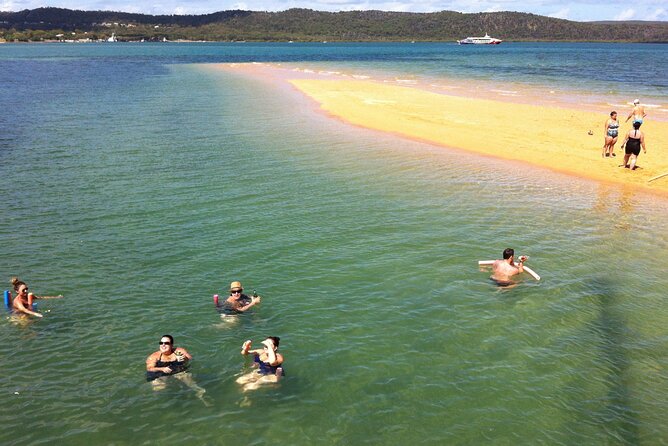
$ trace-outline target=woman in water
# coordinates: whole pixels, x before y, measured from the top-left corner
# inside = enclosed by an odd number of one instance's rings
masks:
[[[606,120],[604,131],[605,133],[605,139],[602,154],[603,157],[616,156],[614,152],[614,147],[617,141],[618,137],[619,122],[617,119],[617,112],[613,110],[610,114],[610,118]]]
[[[149,355],[146,360],[147,380],[152,383],[154,390],[160,390],[165,388],[167,383],[166,380],[168,376],[173,376],[195,391],[201,400],[206,390],[196,384],[187,369],[192,356],[183,348],[174,346],[174,338],[170,335],[163,335],[159,342],[159,350]]]
[[[26,283],[22,281],[17,277],[13,277],[10,281],[16,294],[12,302],[12,308],[14,312],[20,315],[30,315],[42,318],[42,314],[33,310],[33,301],[36,299],[45,299],[62,298],[62,295],[54,296],[37,296],[32,293],[29,293],[29,289]]]
[[[644,134],[639,130],[641,123],[636,121],[632,124],[634,129],[629,131],[624,142],[621,146],[623,149],[626,145],[623,164],[618,167],[630,168],[632,170],[636,170],[637,157],[639,156],[641,147],[642,145],[643,152],[646,153],[646,149],[644,137]],[[630,157],[630,166],[628,163]]]
[[[241,350],[241,354],[245,356],[252,354],[257,368],[251,372],[238,378],[236,382],[244,387],[242,391],[253,390],[259,387],[259,385],[266,383],[276,383],[283,375],[283,370],[282,366],[284,359],[281,353],[278,353],[278,349],[280,338],[271,336],[262,341],[263,347],[262,349],[251,350],[252,341],[248,340],[243,343]]]

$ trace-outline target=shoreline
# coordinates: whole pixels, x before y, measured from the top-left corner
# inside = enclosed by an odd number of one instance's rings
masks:
[[[616,157],[605,158],[601,156],[604,125],[607,115],[599,112],[564,107],[566,104],[533,104],[511,100],[483,97],[485,93],[466,96],[438,92],[409,84],[401,85],[372,79],[354,78],[335,72],[319,72],[260,63],[246,64],[215,64],[217,68],[231,70],[270,81],[288,84],[308,98],[324,113],[349,124],[447,148],[456,149],[463,155],[470,152],[489,157],[515,161],[565,174],[606,183],[633,186],[645,192],[668,197],[668,175],[649,183],[650,178],[668,172],[668,158],[660,156],[662,148],[668,146],[668,122],[652,120],[651,113],[641,129],[645,135],[648,152],[640,154],[636,172],[617,166],[622,163],[624,154],[620,146],[632,124],[624,122],[627,110],[619,109],[620,135],[615,148]]]

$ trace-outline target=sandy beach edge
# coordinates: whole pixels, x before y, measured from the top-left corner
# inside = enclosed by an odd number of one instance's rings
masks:
[[[620,147],[625,135],[631,128],[631,122],[624,123],[628,110],[619,110],[620,126],[619,140],[615,146],[616,157],[602,158],[603,130],[607,116],[592,112],[536,103],[527,104],[490,99],[454,96],[405,85],[398,85],[366,79],[354,79],[335,76],[320,77],[315,73],[305,73],[264,64],[216,64],[215,69],[233,70],[242,74],[291,85],[312,101],[314,105],[329,116],[353,125],[457,150],[462,154],[469,152],[495,158],[515,161],[569,175],[601,182],[628,186],[656,195],[668,197],[668,176],[649,182],[651,178],[668,172],[668,157],[662,156],[662,148],[668,144],[668,122],[653,121],[649,117],[640,129],[645,133],[647,153],[640,153],[638,164],[640,168],[634,171],[618,166],[623,163],[624,151]]]

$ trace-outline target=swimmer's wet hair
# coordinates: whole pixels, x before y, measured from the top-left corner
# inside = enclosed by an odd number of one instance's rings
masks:
[[[637,130],[640,128],[641,124],[641,123],[636,121],[636,122],[633,123],[633,128]]]
[[[508,259],[513,256],[514,256],[514,249],[510,248],[508,248],[503,251],[503,259]]]
[[[18,288],[22,285],[26,285],[25,282],[21,281],[18,277],[12,277],[10,281],[11,285],[13,286],[15,291],[18,291]]]
[[[268,336],[267,339],[271,339],[273,342],[276,348],[278,348],[279,347],[280,337],[270,336]]]
[[[173,336],[166,334],[161,336],[161,339],[165,337],[167,337],[170,341],[173,348],[174,345],[174,340]]]

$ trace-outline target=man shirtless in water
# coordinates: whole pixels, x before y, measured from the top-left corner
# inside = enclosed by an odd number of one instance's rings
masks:
[[[515,284],[511,278],[513,276],[524,272],[523,264],[526,260],[526,256],[522,256],[519,258],[518,267],[514,266],[514,249],[508,248],[503,251],[503,260],[497,260],[492,264],[493,273],[491,277],[498,285],[505,286]]]

